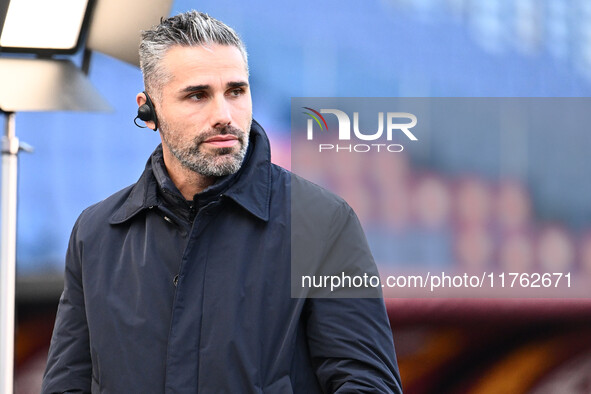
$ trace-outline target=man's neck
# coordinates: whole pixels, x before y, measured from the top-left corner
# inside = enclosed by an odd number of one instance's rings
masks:
[[[186,200],[193,200],[195,194],[200,193],[208,187],[215,183],[215,177],[208,177],[185,168],[168,152],[164,151],[163,154],[164,163],[171,179],[177,188]]]

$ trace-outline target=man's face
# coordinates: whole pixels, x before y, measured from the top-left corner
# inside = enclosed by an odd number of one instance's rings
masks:
[[[235,173],[240,167],[246,152],[252,117],[252,104],[245,62],[238,48],[232,46],[212,45],[208,47],[185,47],[177,46],[168,50],[162,61],[162,65],[171,77],[163,87],[157,107],[157,113],[160,123],[160,130],[166,157],[177,161],[184,168],[206,176],[221,176]]]

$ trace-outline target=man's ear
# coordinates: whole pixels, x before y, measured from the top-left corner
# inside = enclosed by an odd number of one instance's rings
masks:
[[[146,126],[151,129],[155,131],[157,130],[156,117],[155,111],[153,105],[150,104],[145,92],[139,92],[136,97],[136,101],[138,105],[138,111],[137,118],[145,122]]]

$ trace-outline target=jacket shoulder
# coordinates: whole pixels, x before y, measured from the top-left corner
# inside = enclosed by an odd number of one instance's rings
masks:
[[[366,286],[349,288],[345,287],[337,291],[326,286],[316,287],[304,287],[304,279],[315,277],[332,277],[344,274],[362,277],[379,276],[376,265],[360,222],[354,211],[343,198],[324,188],[293,173],[291,179],[291,248],[292,278],[301,278],[292,283],[292,297],[345,297],[349,298],[366,297],[381,297],[381,288]]]
[[[343,198],[323,187],[301,176],[279,166],[273,164],[274,169],[273,173],[278,175],[274,178],[279,180],[280,182],[288,185],[288,189],[290,189],[292,209],[304,209],[310,213],[317,211],[320,213],[327,210],[334,213],[335,210],[343,210],[347,211],[351,210],[350,206]]]
[[[112,215],[119,210],[128,199],[132,192],[136,184],[135,183],[120,190],[101,201],[94,204],[82,211],[77,220],[77,227],[80,229],[85,229],[90,225],[94,227],[98,224],[101,223],[107,224]]]
[[[274,191],[276,192],[280,189],[286,190],[288,203],[292,224],[292,229],[297,228],[313,228],[319,231],[331,232],[336,231],[351,219],[357,221],[356,214],[350,206],[343,198],[321,186],[290,171],[273,164],[273,175]]]

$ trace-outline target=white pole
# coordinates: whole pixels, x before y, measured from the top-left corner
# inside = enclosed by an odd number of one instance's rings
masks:
[[[15,276],[16,254],[16,227],[17,205],[17,157],[19,149],[19,142],[15,134],[15,113],[6,113],[6,123],[5,134],[2,140],[2,161],[1,220],[0,267],[0,393],[13,394],[14,366],[14,339],[15,317]]]

